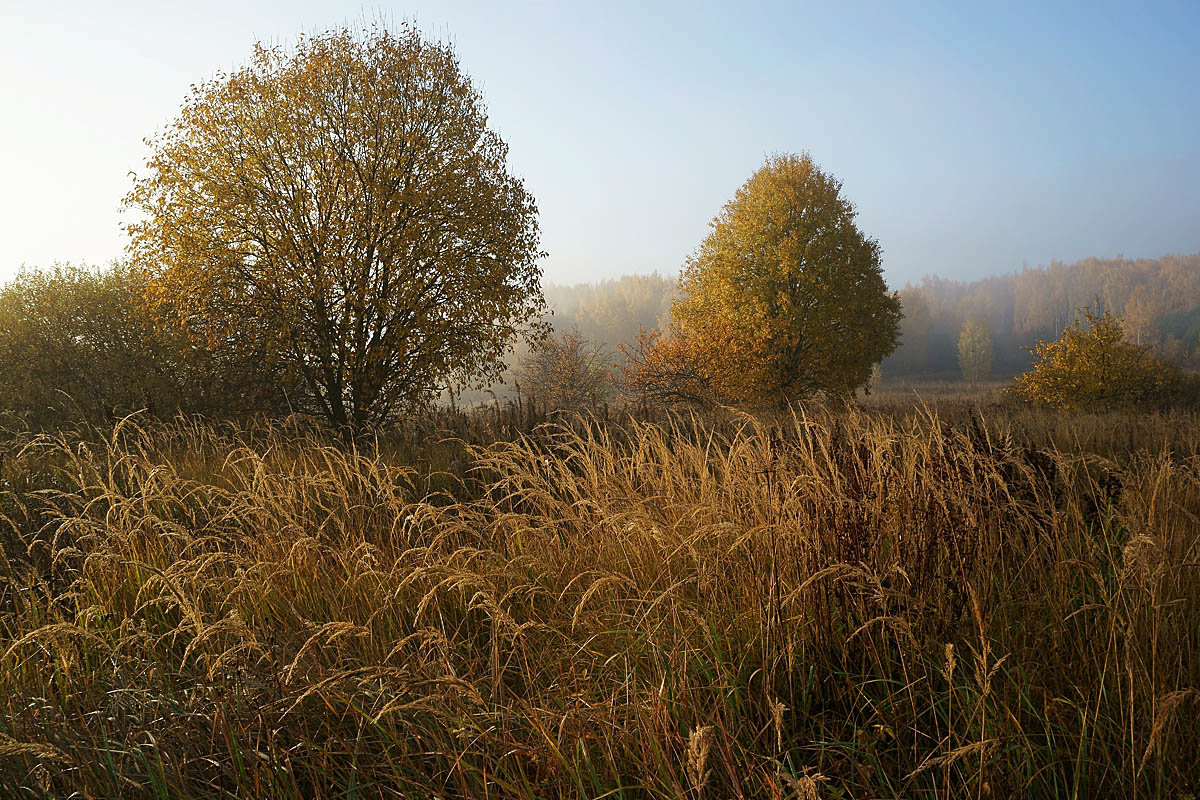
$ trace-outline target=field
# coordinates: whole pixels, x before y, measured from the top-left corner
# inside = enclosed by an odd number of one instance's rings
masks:
[[[302,423],[230,426],[126,420],[114,429],[53,437],[16,436],[3,447],[0,588],[0,797],[564,798],[1191,797],[1200,780],[1200,418],[1192,414],[1068,416],[943,399],[926,406],[884,396],[857,410],[800,409],[777,419],[724,414],[649,420],[566,418],[534,427],[499,411],[441,415],[352,448]]]

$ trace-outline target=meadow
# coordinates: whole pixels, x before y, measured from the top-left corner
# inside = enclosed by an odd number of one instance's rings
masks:
[[[1200,779],[1200,417],[1192,413],[1070,415],[938,398],[926,405],[884,396],[861,408],[797,407],[790,415],[570,416],[544,421],[514,411],[440,412],[352,446],[306,422],[226,424],[129,418],[110,429],[8,437],[0,461],[0,797],[563,798],[1192,797]]]

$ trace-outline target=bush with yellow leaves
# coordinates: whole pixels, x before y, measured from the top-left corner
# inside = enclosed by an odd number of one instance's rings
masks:
[[[1197,379],[1193,376],[1185,376],[1177,365],[1157,359],[1149,354],[1149,347],[1125,341],[1121,320],[1107,312],[1097,313],[1087,306],[1063,332],[1058,340],[1051,342],[1040,341],[1030,350],[1036,359],[1033,368],[1018,377],[1009,389],[1010,395],[1033,404],[1069,411],[1110,411],[1120,409],[1151,409],[1190,404],[1197,398]]]

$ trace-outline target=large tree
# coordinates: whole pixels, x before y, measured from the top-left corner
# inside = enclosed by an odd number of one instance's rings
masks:
[[[443,390],[488,382],[500,376],[504,354],[517,334],[536,331],[545,306],[540,285],[538,225],[534,200],[506,167],[507,145],[488,126],[484,104],[449,47],[405,26],[399,30],[335,31],[301,39],[292,50],[257,45],[248,65],[193,87],[176,121],[150,142],[153,154],[126,201],[140,217],[131,227],[131,257],[150,279],[150,300],[166,318],[213,337],[248,329],[268,339],[265,351],[300,374],[317,408],[336,424],[359,430]]]
[[[776,406],[809,395],[844,396],[869,383],[874,365],[896,348],[901,311],[898,297],[888,291],[881,272],[879,244],[858,230],[854,206],[841,195],[841,184],[815,164],[808,155],[772,156],[739,190],[713,222],[710,233],[685,267],[668,332],[657,341],[648,339],[625,382],[659,397],[711,395],[712,400]],[[665,377],[679,386],[654,386]]]

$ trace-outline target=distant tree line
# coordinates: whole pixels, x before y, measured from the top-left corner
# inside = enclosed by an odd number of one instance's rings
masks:
[[[1039,340],[1056,341],[1085,308],[1120,317],[1124,335],[1132,344],[1147,346],[1151,355],[1189,370],[1200,370],[1200,254],[1152,259],[1090,258],[1071,264],[1059,263],[968,283],[932,276],[899,290],[903,313],[900,347],[882,362],[883,373],[891,378],[960,377],[970,380],[1013,377],[1033,364],[1033,349]],[[631,276],[599,283],[546,287],[546,296],[553,313],[548,319],[558,331],[576,330],[589,341],[617,350],[622,343],[634,342],[640,329],[652,330],[669,322],[671,302],[678,292],[677,279],[656,274]]]
[[[666,276],[657,273],[627,276],[595,283],[583,283],[569,286],[549,284],[543,287],[546,300],[553,313],[547,320],[557,330],[563,331],[573,329],[588,340],[612,348],[635,339],[641,330],[659,327],[669,320],[671,305],[678,288],[677,276]]]
[[[541,320],[555,335],[536,342],[518,338],[506,359],[506,369],[501,380],[482,390],[468,390],[454,393],[455,400],[469,405],[514,400],[519,394],[538,403],[565,397],[554,387],[561,386],[563,371],[588,376],[586,389],[569,393],[572,398],[589,398],[587,405],[615,400],[616,388],[612,380],[622,361],[621,347],[636,340],[642,332],[659,328],[669,322],[671,305],[678,292],[678,278],[655,273],[634,274],[592,283],[560,284],[544,283],[542,287],[548,310]],[[576,402],[564,406],[575,409],[580,404]],[[557,372],[546,367],[556,365]]]
[[[1039,340],[1056,340],[1073,321],[1081,308],[1092,307],[1096,313],[1107,312],[1122,319],[1123,331],[1133,344],[1147,345],[1152,355],[1190,369],[1200,368],[1200,254],[1135,260],[1089,258],[1070,265],[1056,262],[1046,266],[971,282],[929,277],[900,291],[903,313],[900,348],[882,363],[887,376],[951,375],[960,372],[959,345],[965,328],[974,321],[985,329],[994,355],[992,369],[995,375],[1008,378],[1029,368],[1033,357],[1029,349]]]

